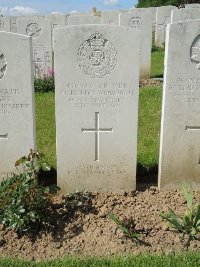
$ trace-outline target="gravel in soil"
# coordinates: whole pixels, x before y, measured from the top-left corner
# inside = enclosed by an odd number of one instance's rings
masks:
[[[3,257],[10,257],[34,260],[54,259],[58,257],[62,258],[67,255],[98,256],[123,255],[129,253],[134,254],[151,252],[160,253],[165,253],[185,251],[186,249],[183,242],[181,242],[179,233],[170,231],[163,223],[160,213],[165,212],[170,208],[180,214],[185,213],[186,204],[179,190],[167,191],[160,191],[155,187],[152,186],[147,189],[140,191],[117,194],[109,193],[92,193],[78,206],[72,207],[67,203],[66,196],[61,195],[55,199],[51,211],[50,221],[49,224],[41,228],[37,234],[31,236],[26,234],[20,237],[14,232],[5,230],[0,225],[0,255]],[[116,224],[107,218],[109,213],[115,214],[121,219],[125,216],[134,219],[136,230],[142,233],[140,239],[145,242],[141,245],[137,245],[129,239],[125,238],[123,234]],[[200,242],[195,240],[190,242],[189,250],[196,251],[200,249]],[[194,195],[194,201],[198,204],[200,192],[196,191]]]

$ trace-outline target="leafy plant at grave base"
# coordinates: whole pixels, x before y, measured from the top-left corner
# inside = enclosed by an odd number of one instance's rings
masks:
[[[110,213],[108,216],[108,218],[116,223],[122,232],[123,232],[124,236],[132,240],[138,245],[139,245],[143,242],[138,238],[141,236],[135,229],[135,225],[134,222],[132,218],[129,218],[125,217],[121,220],[115,215]]]
[[[86,208],[91,202],[92,194],[86,191],[78,191],[78,190],[75,192],[67,194],[66,199],[66,208],[69,210],[74,210],[78,208],[80,208],[84,209],[84,205]]]
[[[54,92],[55,90],[55,84],[54,75],[54,71],[53,69],[49,69],[48,71],[48,75],[47,75],[42,78],[37,78],[34,80],[34,84],[35,92],[39,92],[43,93],[50,92]]]
[[[10,177],[1,182],[0,187],[0,223],[4,225],[8,229],[14,229],[17,233],[21,234],[22,232],[35,230],[43,223],[46,221],[45,215],[47,210],[51,203],[53,195],[60,189],[56,186],[48,187],[44,187],[39,185],[37,177],[38,173],[40,169],[48,171],[49,169],[48,165],[41,161],[43,155],[31,149],[29,154],[26,158],[25,156],[16,161],[15,165],[18,170],[19,174],[14,174]]]
[[[162,213],[160,214],[163,219],[163,220],[167,222],[167,226],[178,231],[178,232],[183,234],[181,238],[182,242],[186,234],[188,236],[188,240],[186,244],[187,248],[190,243],[190,241],[194,239],[198,240],[200,239],[196,236],[200,231],[200,202],[198,205],[194,206],[193,201],[193,194],[192,187],[185,184],[184,183],[181,187],[181,191],[187,203],[187,208],[185,214],[182,216],[177,215],[172,209],[169,209],[169,213]]]

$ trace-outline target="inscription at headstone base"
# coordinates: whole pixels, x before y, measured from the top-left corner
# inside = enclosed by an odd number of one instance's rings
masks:
[[[185,181],[192,184],[196,187],[200,187],[200,113],[200,20],[193,20],[191,21],[174,23],[169,25],[167,29],[166,48],[166,59],[165,64],[166,66],[164,78],[165,82],[164,84],[162,116],[161,125],[160,158],[159,169],[159,188],[171,188],[180,187],[181,182]]]
[[[135,189],[137,142],[138,94],[139,74],[139,33],[131,28],[105,25],[80,25],[55,30],[54,40],[55,56],[56,113],[57,139],[57,157],[58,183],[65,192],[71,192],[77,189],[85,189],[91,191],[111,191],[118,192],[122,190],[128,190]]]
[[[32,46],[30,37],[25,36],[12,33],[0,32],[0,112],[0,163],[0,180],[11,175],[11,173],[16,171],[15,166],[15,161],[29,152],[30,148],[35,149],[35,134],[34,111],[33,83],[32,68],[32,61],[31,50]]]

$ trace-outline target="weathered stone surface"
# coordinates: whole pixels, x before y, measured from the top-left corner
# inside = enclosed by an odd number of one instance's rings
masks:
[[[10,18],[2,15],[0,15],[0,31],[4,31],[9,32],[10,30]]]
[[[26,36],[14,34],[15,33],[0,32],[0,112],[0,180],[6,177],[16,170],[15,167],[15,161],[28,153],[30,149],[35,147],[35,135],[34,112],[33,80],[32,69],[31,38]]]
[[[33,49],[33,56],[34,76],[37,77],[42,77],[48,75],[52,68],[52,41],[51,24],[49,20],[45,18],[38,16],[32,16],[34,17],[29,17],[22,19],[17,19],[17,27],[18,33],[24,34],[32,37]]]
[[[62,27],[66,25],[66,16],[63,14],[49,14],[45,17],[50,20],[52,27],[52,29],[59,28],[57,27]]]
[[[120,26],[124,26],[134,28],[132,29],[140,30],[141,35],[140,56],[140,78],[142,79],[146,79],[150,78],[151,70],[151,57],[152,37],[152,17],[150,11],[146,8],[145,11],[140,11],[145,9],[141,9],[139,12],[138,10],[140,9],[134,9],[136,10],[129,13],[120,14]]]
[[[181,9],[173,10],[171,14],[171,23],[173,23],[181,21],[186,21],[196,19],[200,19],[200,9],[196,8],[187,9],[183,8]]]
[[[160,156],[159,171],[159,188],[170,188],[179,187],[181,182],[185,180],[188,183],[194,183],[196,187],[200,187],[200,115],[200,28],[200,20],[193,20],[186,22],[181,22],[168,25],[166,41],[166,51],[164,83],[163,102],[161,126]]]
[[[137,141],[138,99],[139,71],[139,32],[127,27],[123,27],[103,25],[83,25],[56,29],[55,32],[55,73],[56,97],[57,154],[58,183],[64,192],[86,189],[90,191],[117,191],[135,189]]]
[[[177,8],[173,6],[163,6],[161,7],[157,7],[156,24],[155,38],[155,42],[158,46],[163,47],[165,42],[165,37],[166,27],[169,22],[170,24],[171,18],[171,11]]]
[[[68,26],[84,24],[101,24],[101,17],[97,16],[89,15],[75,15],[73,16],[69,16],[68,19]]]
[[[152,15],[152,31],[155,32],[156,26],[156,21],[157,7],[151,7],[147,8],[149,9]]]
[[[185,8],[200,8],[200,4],[196,3],[194,4],[187,4],[186,3]]]
[[[113,25],[118,25],[119,27],[119,16],[120,12],[118,11],[102,11],[101,16],[101,22],[102,24]]]

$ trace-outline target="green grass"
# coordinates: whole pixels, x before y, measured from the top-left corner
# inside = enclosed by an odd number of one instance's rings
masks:
[[[151,77],[163,77],[164,67],[164,51],[156,51],[158,52],[153,52],[152,54],[151,71]]]
[[[51,92],[47,93],[36,93],[36,126],[37,146],[37,150],[44,153],[46,157],[46,161],[50,164],[49,165],[55,168],[56,166],[56,139],[55,118],[55,94]]]
[[[174,254],[160,256],[154,255],[144,255],[121,257],[113,258],[115,257],[105,259],[91,258],[86,259],[72,258],[69,257],[64,260],[57,260],[45,262],[38,263],[13,260],[3,259],[0,260],[0,267],[66,267],[124,267],[200,267],[200,253],[187,253],[189,254],[172,255]]]
[[[161,104],[162,92],[161,88],[140,88],[139,109],[138,132],[138,165],[148,170],[157,167],[158,163],[159,153],[159,138],[160,128],[161,108]]]

